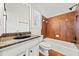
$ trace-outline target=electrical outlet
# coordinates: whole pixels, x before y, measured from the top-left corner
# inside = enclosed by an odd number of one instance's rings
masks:
[[[57,37],[59,37],[58,33],[56,36]]]

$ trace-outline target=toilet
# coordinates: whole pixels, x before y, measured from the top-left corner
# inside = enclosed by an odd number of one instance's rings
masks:
[[[40,47],[40,51],[44,56],[48,56],[48,50],[52,49],[50,44],[49,44],[45,42],[41,42],[39,46]]]

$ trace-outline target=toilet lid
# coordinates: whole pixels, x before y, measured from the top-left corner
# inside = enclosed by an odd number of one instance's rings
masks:
[[[51,45],[45,42],[43,42],[39,44],[41,45],[39,46],[44,47],[51,48]]]

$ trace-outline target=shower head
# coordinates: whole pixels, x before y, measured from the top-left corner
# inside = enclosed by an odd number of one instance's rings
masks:
[[[69,8],[69,10],[72,10],[72,8]]]
[[[71,10],[74,8],[74,7],[79,5],[79,4],[76,4],[72,6],[68,9]]]

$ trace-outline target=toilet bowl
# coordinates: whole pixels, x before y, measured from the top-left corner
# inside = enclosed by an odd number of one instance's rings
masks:
[[[41,44],[39,45],[41,53],[43,53],[43,55],[48,56],[48,50],[53,49],[50,47],[52,46],[45,42],[41,42],[43,43],[39,43]]]
[[[50,45],[47,43],[46,42],[42,42],[41,44],[40,42],[40,47],[45,50],[47,50],[51,49],[51,45]]]

